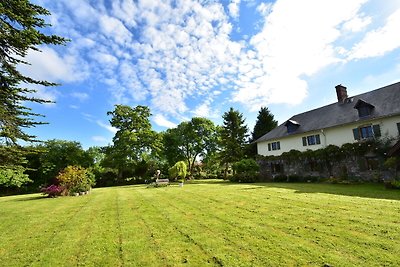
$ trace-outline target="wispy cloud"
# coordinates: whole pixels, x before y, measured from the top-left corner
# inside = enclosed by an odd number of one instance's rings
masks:
[[[53,82],[70,82],[81,81],[88,77],[88,74],[85,70],[85,64],[81,64],[80,59],[71,54],[67,54],[62,56],[57,53],[54,49],[47,47],[43,47],[40,51],[36,51],[30,50],[25,59],[32,65],[20,65],[19,67],[22,73],[36,79],[41,80],[47,80]]]
[[[71,96],[74,98],[76,98],[82,102],[88,99],[89,97],[90,96],[86,93],[82,92],[73,92],[75,93],[71,93]]]
[[[98,120],[96,121],[97,125],[98,125],[103,128],[114,134],[118,131],[118,129],[108,124],[107,124],[100,120]]]
[[[153,118],[153,121],[159,126],[169,128],[174,128],[178,125],[168,120],[164,115],[160,114],[156,114]]]
[[[388,52],[400,47],[400,36],[399,32],[400,26],[400,8],[389,16],[384,26],[375,30],[368,32],[362,40],[353,47],[349,54],[349,60],[355,59],[359,59],[372,57],[381,56]]]

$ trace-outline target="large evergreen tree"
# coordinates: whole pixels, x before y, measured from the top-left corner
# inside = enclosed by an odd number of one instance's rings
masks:
[[[270,131],[277,127],[278,122],[274,119],[274,115],[271,113],[267,107],[261,107],[261,108],[258,114],[255,126],[251,135],[251,142],[255,141]],[[257,145],[254,143],[252,143],[249,148],[250,148],[249,153],[251,156],[255,156],[257,153]]]
[[[252,141],[256,140],[270,131],[277,127],[278,122],[274,119],[274,115],[271,113],[267,107],[261,107],[257,117],[257,120],[252,133]]]
[[[49,26],[42,17],[50,15],[49,11],[37,5],[31,3],[27,0],[7,0],[5,1],[0,1],[0,63],[1,67],[0,72],[0,185],[13,186],[18,186],[22,185],[24,181],[28,181],[28,177],[23,175],[26,151],[21,145],[21,141],[26,142],[30,142],[37,141],[35,136],[26,133],[26,129],[43,123],[35,120],[35,117],[40,116],[25,105],[30,102],[43,103],[47,101],[31,96],[36,91],[31,88],[26,88],[31,84],[46,86],[53,86],[57,84],[46,81],[40,81],[24,75],[19,72],[17,66],[21,64],[30,64],[24,60],[29,50],[34,50],[39,51],[38,46],[44,44],[53,44],[57,45],[64,44],[67,40],[61,37],[54,35],[47,35],[41,32],[40,29]]]
[[[224,118],[223,124],[220,135],[221,149],[222,147],[221,156],[221,160],[225,165],[227,171],[227,169],[229,164],[233,163],[240,160],[244,157],[248,129],[242,114],[239,111],[235,110],[231,107],[229,111],[224,113],[222,117]]]

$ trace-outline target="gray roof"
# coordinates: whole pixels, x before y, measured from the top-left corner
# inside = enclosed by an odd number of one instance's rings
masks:
[[[294,116],[260,138],[255,142],[260,142],[308,132],[342,125],[355,122],[374,119],[383,117],[387,117],[400,114],[400,82],[352,97],[348,97],[344,102],[338,102],[312,110],[299,114]],[[354,108],[356,104],[361,102],[366,103],[373,107],[371,115],[361,119],[358,114],[358,110]],[[295,132],[289,134],[285,125],[288,121],[295,121],[300,125]]]

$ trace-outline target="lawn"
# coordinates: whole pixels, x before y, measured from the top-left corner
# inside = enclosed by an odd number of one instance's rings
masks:
[[[37,194],[0,197],[0,266],[6,266],[178,266],[182,265],[193,266],[325,266],[400,266],[400,191],[386,191],[382,185],[277,184],[237,184],[213,181],[199,181],[180,188],[176,185],[160,188],[147,188],[143,185],[94,189],[90,195],[49,199]]]

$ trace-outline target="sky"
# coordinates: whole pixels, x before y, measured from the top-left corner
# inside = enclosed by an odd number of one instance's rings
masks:
[[[254,126],[258,112],[262,106],[267,106],[280,125],[296,114],[335,102],[336,98],[335,86],[339,84],[346,85],[349,97],[400,81],[400,0],[292,0],[261,1],[251,0],[197,0],[33,0],[32,2],[48,9],[52,14],[44,19],[53,26],[45,29],[45,33],[58,35],[71,39],[65,46],[40,46],[41,52],[30,51],[26,58],[32,65],[19,67],[21,72],[32,77],[60,83],[58,87],[34,87],[37,91],[36,96],[55,102],[50,104],[29,104],[33,111],[44,115],[48,125],[40,125],[27,131],[42,140],[57,139],[78,141],[85,147],[110,145],[117,129],[110,126],[108,113],[118,104],[133,106],[145,105],[150,107],[152,115],[150,119],[155,131],[164,131],[194,117],[207,117],[217,124],[222,125],[222,114],[232,107],[242,113],[251,132]]]

